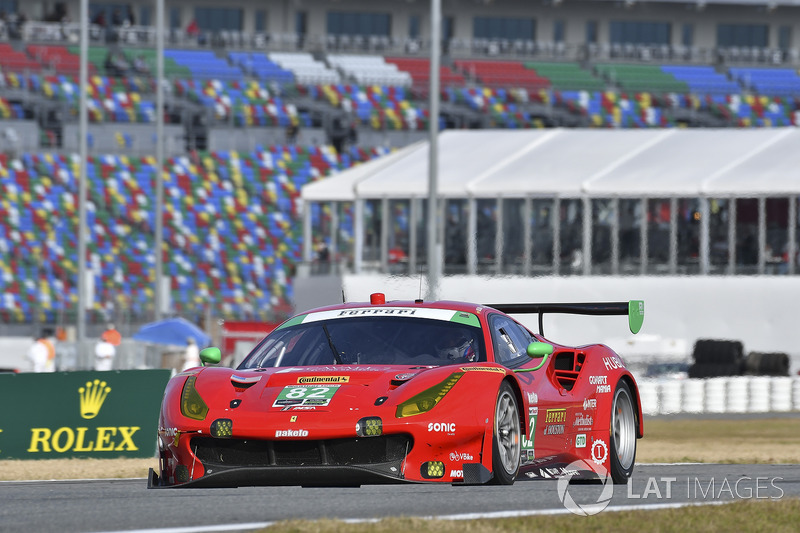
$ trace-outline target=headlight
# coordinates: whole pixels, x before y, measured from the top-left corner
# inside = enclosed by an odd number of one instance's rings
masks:
[[[429,411],[438,404],[441,400],[452,388],[455,384],[464,374],[464,372],[457,372],[452,374],[445,380],[430,388],[425,390],[406,401],[398,405],[396,412],[396,417],[399,418],[413,416]]]
[[[209,410],[207,406],[199,394],[195,387],[196,376],[190,376],[187,380],[183,387],[180,404],[181,412],[186,417],[197,420],[204,420]]]

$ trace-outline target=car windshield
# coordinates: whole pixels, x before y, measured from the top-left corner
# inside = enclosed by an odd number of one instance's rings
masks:
[[[343,364],[439,366],[486,360],[483,336],[476,317],[470,314],[475,325],[436,319],[389,316],[373,316],[319,320],[291,325],[285,325],[269,334],[239,365],[239,369],[274,367],[327,365]]]

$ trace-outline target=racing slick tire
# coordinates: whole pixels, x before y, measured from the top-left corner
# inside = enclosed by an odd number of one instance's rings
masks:
[[[494,420],[492,455],[493,484],[510,485],[514,483],[520,467],[521,459],[521,427],[518,407],[516,397],[512,388],[505,380],[500,386],[497,397]]]
[[[626,382],[621,380],[617,384],[612,402],[610,432],[609,468],[612,479],[615,484],[626,484],[634,469],[637,440],[637,416],[630,389]]]

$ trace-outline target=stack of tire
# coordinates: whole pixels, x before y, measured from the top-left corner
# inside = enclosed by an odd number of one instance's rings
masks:
[[[744,369],[744,350],[742,342],[737,340],[711,339],[698,339],[695,343],[693,350],[693,357],[694,363],[689,367],[688,374],[690,378],[705,378],[725,376],[737,376],[742,374]]]
[[[744,373],[747,375],[772,376],[789,376],[790,359],[787,353],[779,352],[749,352],[744,363]]]

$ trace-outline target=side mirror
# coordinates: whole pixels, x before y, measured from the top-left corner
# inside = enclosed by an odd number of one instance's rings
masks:
[[[548,356],[552,354],[554,350],[553,345],[543,342],[533,342],[528,345],[526,352],[531,359],[541,359],[540,363],[535,367],[530,370],[538,370],[546,363]]]
[[[214,364],[219,364],[221,360],[221,352],[219,348],[215,347],[209,347],[200,351],[200,358],[204,366]]]

